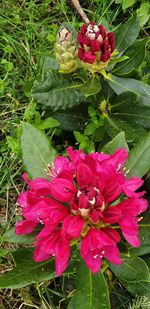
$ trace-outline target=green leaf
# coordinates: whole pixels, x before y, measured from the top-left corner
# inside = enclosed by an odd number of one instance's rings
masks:
[[[10,229],[4,233],[1,237],[2,241],[8,242],[11,243],[29,244],[33,244],[33,241],[35,237],[37,234],[37,232],[34,232],[30,234],[22,235],[17,235],[15,234],[15,230],[16,229],[12,228]]]
[[[147,1],[142,1],[141,4],[140,8],[137,10],[137,14],[139,15],[140,21],[140,26],[143,27],[149,19],[150,15],[149,17],[149,13],[150,7],[149,0]]]
[[[140,258],[133,256],[127,257],[123,256],[123,263],[122,265],[118,265],[110,264],[111,269],[119,280],[125,287],[128,291],[134,294],[142,295],[149,294],[150,288],[150,275],[149,270],[145,262]]]
[[[132,79],[130,78],[120,78],[113,75],[109,74],[107,80],[106,80],[107,82],[114,91],[119,95],[123,93],[128,91],[131,92],[139,97],[139,98],[144,100],[145,102],[146,100],[145,105],[149,105],[150,99],[150,85],[147,84],[141,81]]]
[[[143,256],[142,257],[146,263],[150,270],[150,254],[148,254]]]
[[[123,289],[119,282],[113,282],[113,284],[111,290],[111,304],[113,309],[132,309],[129,306],[129,302],[130,304],[132,297],[131,299],[131,294],[128,293],[127,290]]]
[[[57,70],[59,69],[59,65],[57,63],[55,58],[50,56],[49,54],[45,54],[41,56],[38,66],[39,66],[39,72],[37,72],[43,76],[45,76],[52,70]]]
[[[82,104],[82,105],[73,108],[68,110],[55,112],[56,113],[51,114],[53,118],[57,119],[60,123],[60,128],[61,128],[68,131],[72,131],[83,130],[84,128],[84,124],[89,118],[87,112],[87,106]]]
[[[111,117],[107,115],[107,119],[105,121],[105,129],[107,133],[110,137],[114,138],[119,132],[124,131],[126,140],[128,142],[133,142],[136,137],[135,131],[134,130],[131,126],[131,125],[126,122],[116,118],[117,117],[111,116]]]
[[[139,19],[137,16],[133,16],[125,23],[120,25],[116,30],[115,33],[115,44],[116,48],[119,52],[120,55],[122,55],[128,47],[132,45],[135,41],[138,35],[140,30],[140,26]]]
[[[135,3],[136,0],[123,0],[122,7],[123,11],[124,10],[131,6]]]
[[[76,293],[71,300],[69,304],[68,309],[109,309],[110,307],[108,288],[106,281],[102,273],[102,272],[92,275],[91,271],[88,268],[85,264],[83,259],[78,267],[77,280],[77,288]]]
[[[82,101],[84,97],[82,93],[78,91],[80,90],[79,89],[83,83],[82,83],[78,81],[74,81],[72,77],[58,73],[58,71],[54,71],[54,70],[49,72],[43,81],[39,82],[36,81],[32,89],[32,94],[35,99],[36,97],[36,99],[38,103],[43,105],[43,107],[50,108],[54,111],[60,109],[64,110],[68,108],[79,105]]]
[[[117,135],[116,135],[114,139],[106,144],[102,149],[103,152],[105,153],[112,154],[116,149],[121,148],[125,148],[128,152],[129,150],[125,137],[125,133],[122,131]]]
[[[46,118],[43,120],[37,125],[38,129],[42,130],[54,128],[60,125],[59,121],[51,117],[47,117],[49,118]]]
[[[143,177],[150,168],[150,132],[149,132],[133,147],[129,153],[129,156],[126,165],[127,169],[129,170],[128,177],[134,176]]]
[[[144,38],[140,40],[138,40],[131,46],[126,50],[125,55],[128,56],[128,59],[116,65],[113,71],[114,74],[114,72],[118,75],[128,74],[130,72],[135,68],[137,68],[141,63],[144,60],[145,56],[146,49],[145,48],[148,41],[148,38]]]
[[[80,88],[80,90],[83,94],[86,97],[99,93],[101,89],[100,79],[98,77],[94,76],[93,75],[91,79],[86,81]]]
[[[20,141],[15,138],[11,136],[7,136],[7,138],[6,136],[7,142],[12,151],[18,155],[20,155],[20,151],[21,153],[20,148]]]
[[[21,288],[33,283],[39,282],[52,279],[56,277],[54,269],[54,262],[49,260],[41,263],[37,263],[33,261],[33,251],[34,250],[30,249],[25,248],[27,249],[21,249],[16,251],[12,253],[15,263],[16,267],[11,271],[7,273],[0,277],[0,288],[10,288],[14,289],[17,288]]]
[[[137,255],[141,256],[146,254],[150,254],[150,210],[144,214],[144,219],[138,224],[139,226],[139,237],[141,242],[140,247],[136,248],[131,247],[129,250],[133,255]]]
[[[54,160],[54,159],[56,155],[56,150],[51,146],[49,141],[46,135],[42,132],[30,124],[26,123],[24,123],[22,127],[21,143],[22,155],[23,163],[27,171],[31,178],[35,178],[40,177],[47,178],[47,174],[49,171],[48,164],[51,164],[52,160]]]
[[[143,103],[135,94],[127,92],[125,92],[118,96],[114,96],[111,100],[111,114],[114,116],[118,117],[127,122],[134,128],[136,135],[136,140],[140,139],[146,132],[143,128],[150,128],[150,109],[148,106],[144,106],[144,102],[146,103],[145,99]],[[148,99],[147,102],[148,104]]]
[[[92,135],[95,131],[96,130],[96,126],[93,122],[89,122],[91,123],[88,123],[86,127],[85,126],[84,134],[88,136]]]

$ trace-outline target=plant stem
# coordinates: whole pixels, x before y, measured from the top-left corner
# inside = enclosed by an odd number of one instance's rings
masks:
[[[74,7],[74,8],[77,12],[79,16],[80,16],[83,21],[83,22],[88,23],[89,23],[89,20],[87,16],[83,10],[78,0],[68,0],[69,4]]]

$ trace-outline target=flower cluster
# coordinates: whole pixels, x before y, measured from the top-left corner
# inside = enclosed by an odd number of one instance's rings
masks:
[[[138,238],[138,226],[139,214],[147,209],[147,201],[143,198],[144,192],[134,192],[144,183],[141,179],[137,177],[126,179],[123,166],[127,158],[127,153],[125,149],[118,149],[111,155],[99,153],[84,154],[82,150],[74,150],[70,147],[67,149],[69,158],[61,156],[56,157],[50,170],[50,174],[49,179],[37,178],[29,181],[27,176],[24,177],[28,185],[28,190],[21,193],[18,199],[18,204],[21,206],[24,219],[16,224],[16,234],[22,234],[31,233],[38,224],[41,228],[34,241],[35,250],[34,253],[34,261],[39,262],[55,257],[56,271],[58,276],[66,269],[70,254],[70,245],[74,242],[80,243],[80,249],[81,255],[88,267],[95,273],[100,269],[103,257],[107,259],[110,263],[118,264],[122,263],[117,245],[120,240],[120,236],[117,230],[119,227],[124,237],[131,246],[137,247],[141,244]]]
[[[80,46],[78,53],[79,58],[84,62],[92,64],[95,63],[104,62],[108,62],[114,49],[114,33],[112,32],[106,33],[106,31],[104,27],[100,24],[98,26],[93,23],[95,22],[91,22],[87,25],[83,25],[80,32],[78,32],[78,42]]]
[[[107,67],[107,66],[115,47],[114,37],[114,33],[112,32],[107,33],[103,25],[97,25],[92,21],[87,25],[83,25],[78,33],[77,39],[78,43],[78,49],[77,47],[77,43],[75,39],[74,39],[70,30],[62,26],[57,34],[55,47],[55,51],[56,59],[60,67],[60,71],[63,73],[70,73],[75,72],[78,68],[77,55],[81,62],[82,66],[94,73],[99,71],[103,68]]]

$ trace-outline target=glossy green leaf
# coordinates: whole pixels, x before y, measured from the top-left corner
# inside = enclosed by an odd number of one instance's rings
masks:
[[[129,153],[129,156],[126,165],[127,169],[129,169],[128,177],[134,176],[143,177],[150,168],[150,133],[147,133],[131,150]]]
[[[37,125],[38,129],[42,130],[54,128],[60,125],[59,121],[51,117],[47,117],[49,118],[46,118],[43,120]]]
[[[149,270],[146,264],[141,258],[133,256],[127,257],[123,256],[123,264],[119,265],[110,264],[111,269],[119,280],[125,287],[128,291],[134,294],[141,295],[145,295],[149,293],[150,289],[150,275]]]
[[[120,25],[115,31],[115,46],[120,55],[124,53],[126,49],[134,43],[139,33],[140,29],[140,24],[139,19],[137,16],[133,16],[125,23]]]
[[[144,59],[145,58],[146,46],[147,41],[148,43],[148,38],[144,38],[140,40],[138,40],[131,46],[126,50],[125,55],[128,56],[128,59],[122,62],[117,64],[112,72],[118,75],[122,75],[127,74],[133,70],[133,69],[138,67]]]
[[[40,76],[40,73],[43,77],[47,75],[52,70],[57,70],[59,69],[59,65],[57,64],[56,59],[48,54],[45,54],[41,56],[38,66],[38,72]]]
[[[129,124],[125,121],[123,121],[113,116],[107,116],[107,118],[105,122],[105,129],[107,133],[110,137],[114,138],[119,132],[124,131],[126,140],[128,142],[133,142],[135,140],[136,136],[134,129],[132,128],[130,124]]]
[[[111,100],[111,114],[117,118],[119,118],[118,117],[127,122],[134,128],[137,137],[136,140],[140,139],[146,132],[143,128],[150,128],[150,107],[146,106],[144,106],[144,102],[146,103],[146,100],[143,101],[138,98],[135,94],[127,92],[125,92],[118,96],[114,96]],[[147,104],[148,102],[150,100],[147,100]]]
[[[0,288],[13,288],[11,289],[21,288],[30,284],[43,281],[52,279],[56,277],[54,267],[54,262],[49,260],[41,263],[37,263],[33,261],[33,249],[29,249],[25,248],[27,249],[21,249],[14,252],[12,254],[14,258],[15,264],[16,265],[14,269],[0,277]]]
[[[87,111],[87,106],[82,104],[80,106],[70,109],[63,111],[58,111],[52,114],[52,117],[56,119],[60,122],[60,128],[61,128],[68,131],[81,130],[83,130],[85,122],[88,121],[89,117]]]
[[[34,232],[30,234],[22,235],[17,235],[15,234],[15,230],[16,229],[12,228],[10,229],[4,233],[1,237],[2,241],[4,241],[10,243],[27,244],[33,244],[33,241],[35,237],[37,234],[37,232]]]
[[[150,210],[144,214],[144,219],[139,222],[139,237],[141,242],[140,247],[136,248],[131,247],[129,249],[131,253],[131,254],[141,256],[146,254],[150,254]]]
[[[131,6],[135,3],[136,0],[123,0],[122,7],[123,11],[124,10]]]
[[[99,93],[101,89],[100,79],[98,77],[94,76],[92,76],[92,78],[88,80],[86,80],[86,82],[80,87],[80,91],[82,92],[85,97],[86,97]]]
[[[128,152],[129,150],[125,137],[125,133],[122,131],[117,135],[115,136],[113,140],[107,143],[102,149],[103,152],[105,153],[112,154],[116,149],[121,148],[125,148]]]
[[[149,0],[145,0],[147,1],[142,1],[140,7],[137,11],[138,15],[140,19],[140,26],[143,27],[149,19],[150,17],[149,13],[150,7],[150,5]]]
[[[122,289],[124,288],[120,285],[120,282],[113,282],[112,288],[111,289],[111,293],[110,298],[111,296],[111,301],[112,309],[132,309],[129,306],[130,301],[131,303],[132,297],[131,299],[131,294],[128,293],[126,289]]]
[[[42,177],[47,178],[47,174],[49,171],[48,164],[51,164],[52,160],[54,159],[56,155],[56,151],[50,144],[50,142],[45,134],[33,126],[27,123],[24,123],[22,127],[21,143],[22,155],[23,163],[27,171],[31,178]]]
[[[88,268],[82,260],[78,268],[77,279],[77,289],[75,294],[72,298],[69,304],[68,309],[110,309],[110,304],[109,300],[108,287],[106,281],[102,272],[92,275],[91,271]]]
[[[106,80],[107,82],[114,91],[119,95],[123,93],[128,91],[138,96],[139,96],[140,99],[146,100],[147,104],[148,105],[150,101],[150,85],[147,84],[141,81],[132,79],[130,78],[120,78],[116,76],[109,74],[107,80]],[[146,106],[146,103],[145,104]]]
[[[58,73],[58,71],[54,71],[54,70],[49,72],[43,81],[39,82],[36,81],[32,89],[32,94],[39,104],[42,104],[44,108],[50,108],[54,111],[60,109],[64,110],[68,108],[71,108],[80,104],[84,97],[82,93],[79,90],[79,89],[83,83],[82,83],[78,81],[74,81],[71,76],[67,76],[63,74]]]
[[[146,263],[150,270],[150,254],[148,254],[143,256],[142,257],[142,258]]]

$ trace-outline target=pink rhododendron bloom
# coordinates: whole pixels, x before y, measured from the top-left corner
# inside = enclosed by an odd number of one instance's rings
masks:
[[[47,179],[37,178],[30,181],[26,175],[23,176],[28,186],[27,191],[21,193],[18,198],[18,203],[22,209],[22,215],[24,219],[16,224],[16,234],[24,234],[31,233],[37,225],[39,228],[39,232],[35,238],[34,244],[35,248],[34,255],[34,261],[39,262],[55,257],[56,272],[59,276],[67,267],[70,255],[70,246],[74,243],[80,243],[81,255],[87,265],[91,270],[94,273],[100,270],[104,258],[117,265],[122,263],[117,245],[121,239],[118,231],[119,227],[124,237],[131,246],[138,247],[140,243],[138,236],[138,223],[140,213],[147,209],[147,201],[143,198],[144,192],[135,192],[144,183],[141,179],[137,177],[126,178],[123,167],[128,155],[125,149],[118,149],[111,155],[99,153],[84,154],[82,150],[73,150],[70,146],[67,150],[69,159],[59,155],[53,162]]]
[[[89,64],[88,66],[84,66],[88,69],[92,71],[100,71],[98,70],[107,66],[113,52],[115,48],[114,33],[112,32],[106,33],[106,30],[103,25],[97,25],[92,21],[87,25],[83,25],[78,33],[78,38],[77,36],[79,47],[78,52],[78,56],[81,61],[85,64]]]

